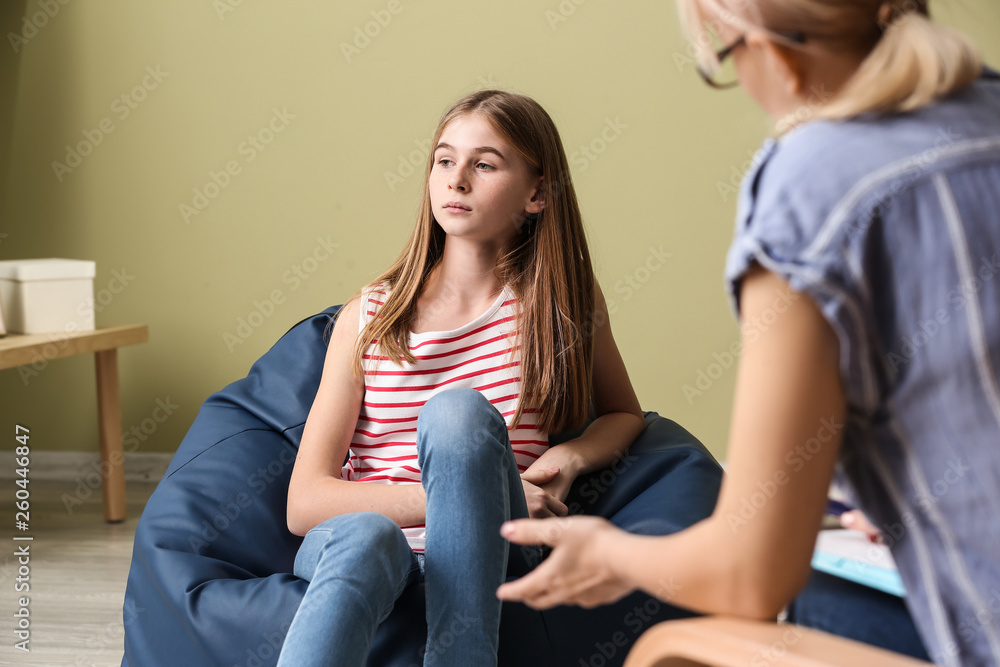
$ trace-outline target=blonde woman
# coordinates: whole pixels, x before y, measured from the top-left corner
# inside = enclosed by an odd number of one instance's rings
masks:
[[[499,588],[499,597],[543,608],[566,603],[591,606],[614,600],[637,588],[653,593],[670,581],[673,603],[701,612],[773,619],[809,579],[811,556],[834,469],[843,474],[858,504],[882,531],[900,570],[919,641],[905,650],[945,665],[1000,664],[1000,320],[1000,77],[985,67],[967,39],[931,21],[925,0],[680,0],[684,20],[702,54],[702,75],[716,88],[738,83],[776,122],[777,137],[767,140],[742,185],[735,237],[728,256],[726,278],[744,332],[728,454],[728,471],[714,515],[688,530],[666,537],[630,536],[595,518],[513,521],[502,532],[518,544],[546,543],[555,547],[550,557],[529,575]],[[885,620],[875,615],[862,621],[877,626]]]

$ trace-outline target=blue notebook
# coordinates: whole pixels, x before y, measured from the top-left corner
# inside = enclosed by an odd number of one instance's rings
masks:
[[[900,597],[905,596],[905,590],[888,548],[884,545],[870,543],[866,536],[859,531],[840,529],[820,531],[812,561],[812,567],[817,570],[855,582]]]

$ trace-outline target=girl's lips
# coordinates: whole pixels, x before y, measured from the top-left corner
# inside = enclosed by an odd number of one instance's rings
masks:
[[[454,213],[465,213],[470,211],[471,209],[467,207],[457,203],[447,203],[443,208],[448,211]]]

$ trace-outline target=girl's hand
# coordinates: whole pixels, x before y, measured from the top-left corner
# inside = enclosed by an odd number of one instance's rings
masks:
[[[522,480],[529,482],[560,501],[565,500],[581,466],[578,455],[569,446],[559,445],[548,449],[521,474]]]
[[[616,601],[636,589],[615,572],[609,546],[622,539],[624,533],[603,518],[588,516],[575,516],[567,518],[543,520],[525,519],[504,523],[500,533],[511,542],[517,544],[545,544],[554,547],[550,556],[531,572],[517,580],[501,585],[497,591],[498,599],[520,601],[535,609],[544,609],[563,604],[573,604],[588,608]]]
[[[555,496],[544,488],[545,484],[557,478],[559,474],[559,468],[539,469],[532,472],[530,468],[521,475],[529,516],[533,518],[543,518],[568,515],[568,509],[561,499]]]

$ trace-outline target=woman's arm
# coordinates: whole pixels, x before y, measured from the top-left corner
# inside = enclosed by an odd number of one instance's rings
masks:
[[[622,359],[612,334],[606,302],[600,287],[596,285],[594,326],[593,375],[593,390],[596,418],[579,437],[550,448],[523,473],[522,478],[536,485],[561,501],[565,499],[572,482],[580,475],[606,467],[622,456],[635,439],[645,428],[645,420]],[[551,474],[552,469],[559,469],[552,480],[546,481],[544,475]]]
[[[515,543],[546,543],[556,547],[551,556],[530,574],[498,589],[502,599],[522,600],[538,609],[569,602],[590,606],[615,600],[637,588],[684,607],[707,613],[723,613],[758,618],[773,618],[805,583],[841,439],[846,403],[839,375],[838,339],[812,300],[792,291],[780,277],[758,268],[748,274],[742,289],[744,347],[740,358],[730,438],[728,471],[713,516],[680,533],[663,537],[633,536],[593,517],[511,522],[503,533]]]
[[[327,519],[342,514],[365,511],[377,512],[386,515],[401,526],[421,525],[425,517],[425,498],[422,484],[397,485],[351,482],[340,479],[341,470],[355,430],[364,394],[364,380],[353,373],[353,352],[358,333],[360,301],[356,299],[344,305],[338,315],[326,355],[321,381],[315,398],[307,418],[290,481],[287,506],[287,525],[292,533],[300,535]]]

